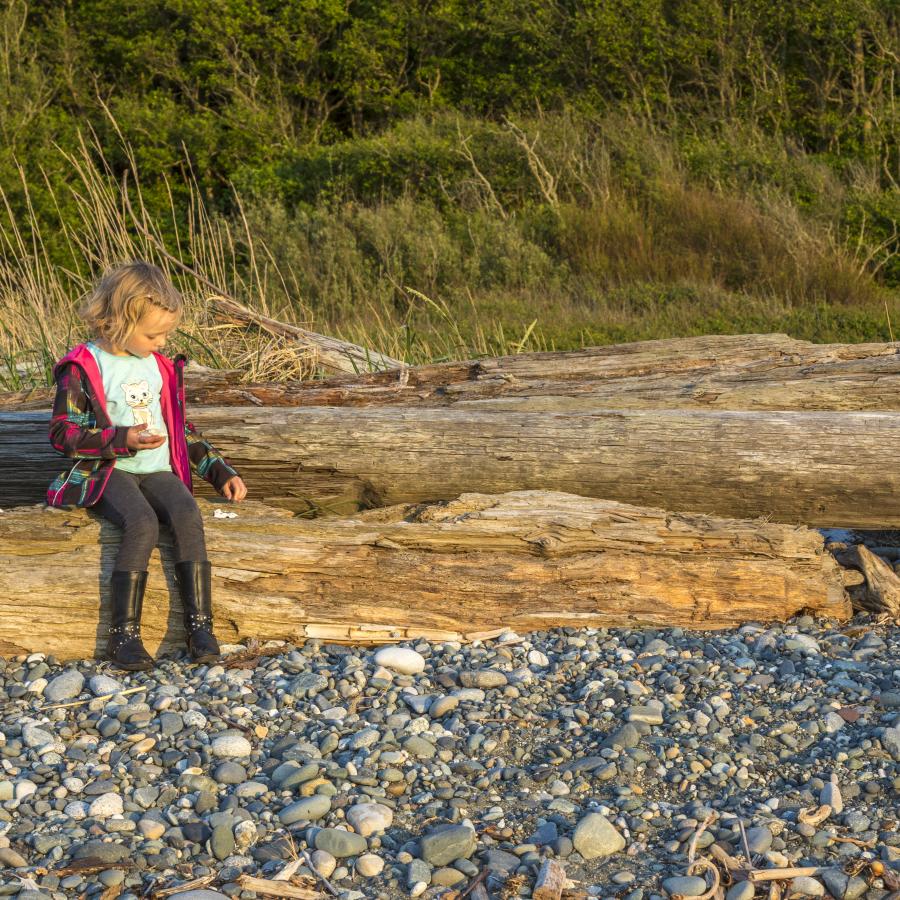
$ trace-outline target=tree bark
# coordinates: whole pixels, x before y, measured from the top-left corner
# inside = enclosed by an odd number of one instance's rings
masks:
[[[804,610],[844,620],[851,614],[839,567],[816,532],[800,527],[686,515],[551,492],[517,492],[496,496],[469,493],[449,502],[374,510],[352,519],[304,520],[252,502],[233,507],[236,518],[216,518],[212,504],[201,503],[213,570],[216,631],[228,643],[248,638],[300,641],[310,636],[371,644],[420,637],[443,640],[564,626],[601,627],[648,625],[717,629],[745,622],[784,619]],[[120,535],[117,529],[93,513],[32,507],[0,513],[0,654],[43,651],[64,659],[88,657],[102,649],[108,621],[106,587]],[[173,602],[172,551],[165,535],[160,546],[163,572],[154,554],[144,609],[144,636],[152,653],[181,643],[179,603]]]
[[[762,335],[713,336],[642,342],[568,352],[547,352],[404,368],[372,374],[277,384],[241,384],[241,371],[186,370],[188,406],[340,406],[345,407],[409,405],[419,407],[470,406],[474,409],[572,411],[603,408],[654,409],[900,411],[900,349],[896,344],[818,345],[776,334]],[[48,388],[0,395],[0,410],[48,409],[53,399]]]
[[[739,518],[767,517],[775,521],[829,527],[900,528],[900,472],[891,463],[891,448],[900,445],[900,413],[637,410],[551,413],[543,412],[483,412],[464,407],[414,409],[404,406],[385,408],[197,408],[193,421],[237,465],[254,499],[308,514],[349,514],[359,509],[403,503],[447,499],[468,491],[495,493],[526,489],[557,490],[629,503]],[[40,501],[51,477],[70,462],[55,455],[46,440],[46,415],[1,413],[0,418],[0,507]]]

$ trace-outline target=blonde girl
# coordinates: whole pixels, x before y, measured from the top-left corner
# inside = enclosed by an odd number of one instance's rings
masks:
[[[118,666],[130,670],[150,669],[155,664],[141,642],[140,621],[150,555],[157,543],[159,522],[165,523],[174,534],[176,553],[175,567],[190,655],[196,661],[209,662],[219,657],[219,647],[212,629],[211,582],[201,515],[192,494],[192,468],[228,500],[241,501],[248,493],[245,484],[230,463],[184,418],[183,355],[171,360],[161,352],[182,316],[183,300],[163,271],[148,262],[136,261],[115,267],[100,279],[81,311],[94,337],[71,350],[55,366],[56,394],[50,428],[50,442],[57,451],[76,462],[49,485],[47,504],[92,507],[124,532],[111,575],[112,612],[106,653]]]

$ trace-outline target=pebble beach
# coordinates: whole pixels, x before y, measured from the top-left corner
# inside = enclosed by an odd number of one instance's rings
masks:
[[[328,644],[229,646],[220,665],[191,665],[185,656],[162,658],[154,672],[128,674],[95,660],[62,663],[42,654],[0,659],[0,896],[40,898],[172,896],[188,900],[272,896],[249,889],[245,878],[288,879],[341,899],[463,896],[477,878],[489,897],[530,897],[546,859],[560,864],[568,881],[563,897],[658,898],[701,896],[713,885],[710,867],[691,866],[691,860],[733,857],[749,870],[815,869],[779,882],[782,897],[889,898],[900,886],[900,625],[861,614],[845,624],[802,617],[777,625],[753,623],[717,633],[672,629],[560,629],[462,645],[421,641],[369,649]],[[729,878],[720,864],[720,894],[730,900],[770,897],[771,883]]]

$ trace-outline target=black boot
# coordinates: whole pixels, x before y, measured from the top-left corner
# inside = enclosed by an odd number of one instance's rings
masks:
[[[129,670],[147,670],[153,668],[155,662],[143,646],[140,635],[140,624],[143,600],[147,577],[147,571],[113,571],[111,577],[112,615],[107,646],[107,656],[120,667]]]
[[[198,662],[212,662],[220,657],[220,649],[218,643],[212,632],[211,577],[211,564],[207,561],[185,561],[175,564],[176,575],[183,606],[183,616],[188,648],[193,659]]]

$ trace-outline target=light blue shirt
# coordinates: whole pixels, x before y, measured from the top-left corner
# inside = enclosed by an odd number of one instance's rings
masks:
[[[116,468],[135,473],[146,474],[162,471],[171,471],[169,444],[167,430],[162,414],[160,399],[163,381],[156,359],[152,354],[145,359],[134,355],[118,356],[104,350],[90,341],[87,346],[97,362],[101,375],[109,417],[113,425],[129,427],[139,424],[148,424],[145,433],[157,433],[167,437],[167,441],[157,448],[140,450],[132,457],[117,457]]]

